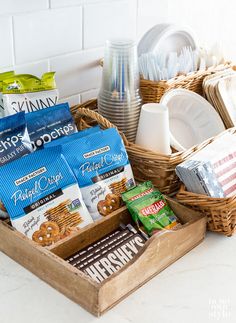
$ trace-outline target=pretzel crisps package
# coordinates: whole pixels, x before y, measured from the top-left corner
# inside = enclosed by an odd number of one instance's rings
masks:
[[[81,228],[93,222],[91,217],[82,199],[80,190],[76,179],[71,169],[62,154],[61,146],[39,150],[20,159],[16,160],[9,164],[0,167],[0,195],[9,214],[13,227],[42,246],[47,246],[70,234],[74,230]]]
[[[12,116],[10,116],[0,119],[0,166],[10,162],[32,152],[32,148],[29,137],[27,129],[25,117],[25,112],[20,113]]]
[[[44,109],[56,105],[58,98],[58,91],[56,87],[55,78],[55,72],[49,72],[44,74],[43,74],[41,79],[33,75],[27,74],[14,75],[3,80],[2,84],[3,100],[5,115],[11,115],[23,111],[27,113],[36,111]]]
[[[134,186],[135,184],[133,175],[126,150],[122,140],[116,129],[112,128],[106,130],[102,130],[75,140],[66,143],[62,145],[62,150],[64,155],[75,174],[79,183],[84,201],[90,213],[94,220],[107,215],[121,206],[121,193]]]
[[[49,109],[45,109],[30,113],[26,114],[26,118],[27,126],[31,142],[34,150],[38,149],[43,148],[44,144],[48,143],[61,137],[67,136],[77,132],[77,128],[72,117],[68,103],[64,103],[53,106]]]
[[[0,167],[29,153],[32,152],[32,148],[26,125],[25,117],[25,113],[23,112],[16,115],[10,116],[0,119]],[[0,218],[7,218],[8,215],[2,201],[0,201]]]

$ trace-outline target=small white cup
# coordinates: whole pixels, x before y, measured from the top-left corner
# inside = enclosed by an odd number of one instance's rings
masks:
[[[154,103],[150,103],[142,105],[141,111],[137,133],[136,140],[136,144],[150,150],[158,152],[166,155],[171,154],[170,143],[169,118],[168,107],[162,104]]]

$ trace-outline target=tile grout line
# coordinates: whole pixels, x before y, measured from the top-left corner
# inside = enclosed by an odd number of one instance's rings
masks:
[[[14,24],[14,18],[15,17],[11,16],[11,42],[13,51],[12,54],[13,64],[11,65],[16,65],[16,52],[15,39]]]
[[[84,50],[82,49],[75,51],[70,52],[56,55],[52,56],[48,56],[43,58],[31,61],[24,62],[16,64],[14,64],[18,66],[31,64],[38,63],[45,61],[51,60],[51,59],[67,57],[72,56],[78,54],[82,54],[84,52],[94,52],[98,50],[102,50],[103,48],[103,46],[98,46],[100,47],[97,47],[85,49]]]
[[[81,14],[82,20],[82,52],[85,48],[85,33],[84,35],[85,28],[85,24],[84,13],[85,11],[84,4],[83,2],[82,9],[82,16]]]
[[[136,39],[137,41],[138,33],[138,23],[139,11],[138,13],[139,9],[139,1],[141,0],[136,0],[136,25],[135,23],[136,31]]]

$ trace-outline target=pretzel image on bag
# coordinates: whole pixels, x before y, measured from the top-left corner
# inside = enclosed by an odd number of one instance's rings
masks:
[[[39,150],[13,162],[0,167],[0,195],[9,215],[13,227],[42,246],[47,246],[52,244],[70,234],[72,231],[85,226],[93,221],[82,199],[81,192],[79,188],[78,183],[71,169],[63,156],[61,146]]]
[[[62,150],[66,159],[76,175],[82,194],[85,203],[92,217],[95,220],[103,216],[106,216],[121,206],[121,199],[120,194],[135,185],[134,178],[126,150],[121,137],[115,128],[104,130],[102,130],[75,140],[62,144]]]

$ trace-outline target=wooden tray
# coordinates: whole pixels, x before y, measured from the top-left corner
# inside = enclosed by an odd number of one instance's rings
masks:
[[[99,284],[83,273],[66,262],[64,259],[79,250],[99,239],[116,229],[121,222],[126,223],[131,223],[131,218],[125,206],[113,213],[108,217],[102,219],[88,226],[77,233],[47,248],[41,247],[20,233],[15,230],[5,221],[0,221],[0,250],[39,277],[93,314],[99,316],[119,302],[128,295],[185,254],[197,245],[204,239],[206,227],[206,219],[202,214],[187,208],[168,198],[169,204],[183,224],[182,228],[159,236],[155,235],[148,240],[145,245],[135,257],[119,271],[108,278],[103,283]]]

